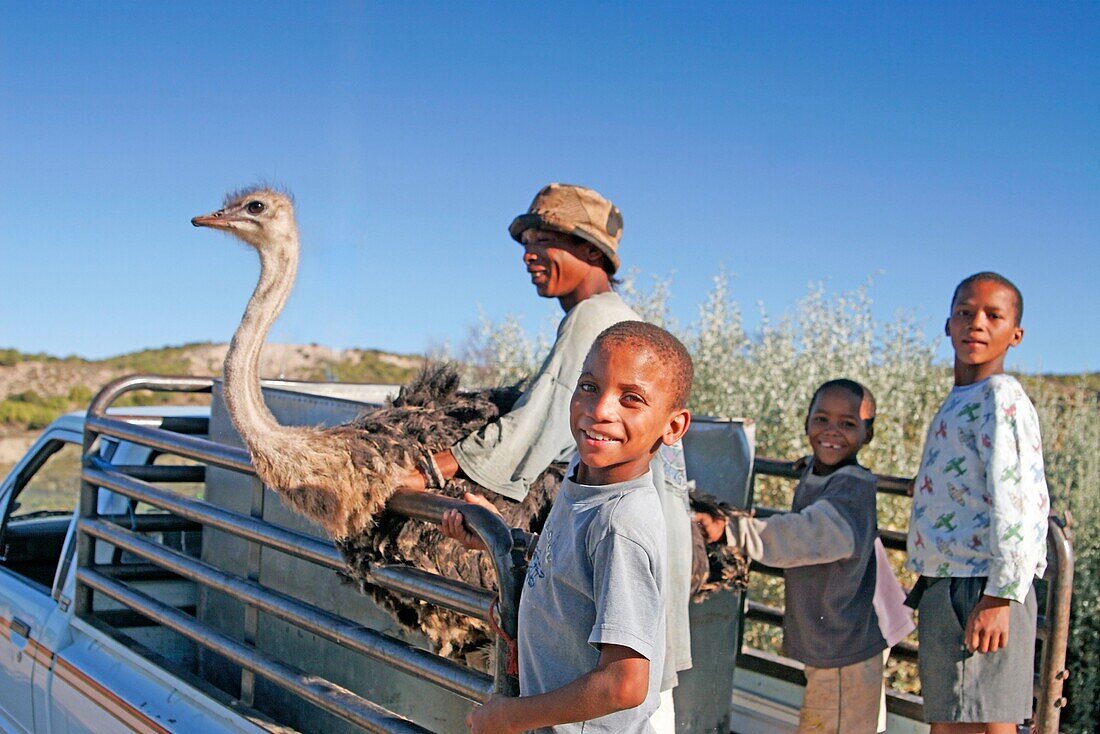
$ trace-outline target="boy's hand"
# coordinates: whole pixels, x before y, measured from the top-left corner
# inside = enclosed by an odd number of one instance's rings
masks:
[[[1009,599],[983,595],[969,617],[964,634],[964,643],[969,651],[983,653],[994,652],[1007,646],[1008,640],[1010,617]]]
[[[458,510],[447,510],[442,517],[441,530],[444,535],[457,541],[469,550],[486,550],[485,545],[477,535],[471,531],[465,523],[462,513]],[[499,516],[500,512],[491,502],[482,496],[467,492],[464,496],[465,502],[486,508]]]
[[[522,730],[512,726],[506,714],[507,698],[494,693],[485,704],[474,709],[466,718],[466,724],[473,734],[505,734],[518,733]]]
[[[694,512],[693,519],[700,527],[707,543],[714,543],[724,538],[727,522],[726,517],[716,517],[706,512]]]

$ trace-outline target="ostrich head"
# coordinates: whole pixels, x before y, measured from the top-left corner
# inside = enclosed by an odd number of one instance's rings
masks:
[[[228,195],[222,208],[212,213],[195,217],[191,221],[194,226],[203,226],[222,230],[231,234],[260,251],[296,245],[297,233],[292,202],[288,195],[266,188],[258,188]]]

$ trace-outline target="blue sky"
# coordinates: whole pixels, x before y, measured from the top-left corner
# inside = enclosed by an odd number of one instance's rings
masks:
[[[876,316],[911,309],[937,331],[955,282],[974,271],[993,268],[1016,280],[1027,298],[1026,338],[1009,363],[1019,370],[1069,372],[1100,368],[1096,279],[1100,272],[1100,4],[926,3],[811,4],[457,3],[43,3],[1,2],[0,15],[0,256],[0,346],[97,358],[145,347],[230,338],[257,273],[254,255],[232,240],[190,227],[189,217],[217,208],[225,191],[261,179],[286,186],[295,193],[304,245],[298,287],[271,337],[277,341],[417,352],[444,342],[461,343],[482,309],[490,318],[519,313],[534,330],[557,308],[536,298],[505,228],[544,182],[556,180],[587,184],[610,196],[625,213],[622,259],[646,280],[673,272],[673,313],[688,324],[722,266],[751,327],[758,300],[774,315],[792,307],[810,283],[824,279],[832,292],[852,289],[873,275]]]

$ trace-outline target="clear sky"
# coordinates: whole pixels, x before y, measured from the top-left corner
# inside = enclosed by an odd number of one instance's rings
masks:
[[[295,193],[304,245],[298,287],[271,338],[278,341],[418,352],[443,342],[460,343],[482,310],[492,318],[521,313],[533,330],[557,307],[537,299],[505,228],[542,184],[554,180],[587,184],[613,198],[625,215],[622,260],[647,276],[673,274],[673,313],[687,324],[723,265],[751,327],[757,300],[774,315],[792,307],[811,282],[825,279],[833,292],[851,289],[877,273],[872,294],[879,319],[910,308],[936,332],[956,281],[977,270],[996,269],[1016,281],[1026,295],[1026,338],[1009,363],[1020,370],[1070,372],[1100,368],[1098,277],[1100,273],[1100,5],[1093,3],[334,3],[22,3],[0,0],[0,346],[97,358],[145,347],[230,338],[257,273],[255,256],[240,244],[189,224],[190,217],[217,208],[225,191],[258,180],[284,185]]]

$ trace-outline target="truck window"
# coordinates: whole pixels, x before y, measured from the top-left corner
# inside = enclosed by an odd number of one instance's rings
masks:
[[[0,529],[1,565],[47,589],[52,582],[70,520],[79,496],[81,460],[81,447],[77,444],[58,440],[46,444],[17,480]]]

